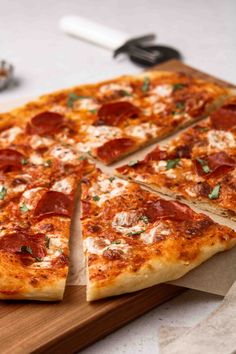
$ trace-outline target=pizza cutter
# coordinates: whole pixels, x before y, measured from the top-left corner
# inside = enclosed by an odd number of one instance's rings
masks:
[[[68,34],[85,40],[107,49],[113,51],[113,57],[115,58],[122,53],[127,54],[131,61],[141,66],[148,67],[172,59],[180,59],[181,55],[179,51],[172,47],[161,45],[157,45],[153,43],[156,37],[153,33],[138,37],[132,38],[126,33],[112,29],[79,16],[65,16],[60,21],[60,27],[62,31]]]

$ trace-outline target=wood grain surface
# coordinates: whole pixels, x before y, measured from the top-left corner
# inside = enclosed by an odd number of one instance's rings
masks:
[[[39,353],[64,353],[68,354],[77,352],[81,349],[125,324],[134,319],[158,305],[181,293],[183,289],[175,286],[163,284],[131,294],[119,296],[115,298],[102,300],[92,303],[87,303],[85,299],[85,286],[67,286],[63,302],[55,303],[49,303],[14,301],[0,302],[0,353],[3,354],[9,353],[14,354]],[[211,77],[176,60],[172,60],[152,69],[157,70],[161,70],[180,71],[189,73],[195,76],[203,78],[229,86],[231,85],[220,80]]]

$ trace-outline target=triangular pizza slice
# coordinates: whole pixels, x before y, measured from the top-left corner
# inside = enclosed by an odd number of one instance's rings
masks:
[[[101,298],[139,290],[160,283],[179,278],[215,254],[230,248],[236,244],[236,233],[228,227],[217,224],[206,215],[197,213],[187,206],[177,201],[163,199],[138,185],[116,177],[103,174],[100,170],[96,170],[82,182],[82,215],[81,219],[84,248],[87,266],[87,300],[91,301]]]

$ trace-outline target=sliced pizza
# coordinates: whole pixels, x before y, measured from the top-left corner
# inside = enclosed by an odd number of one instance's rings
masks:
[[[0,299],[25,299],[51,301],[56,300],[62,300],[68,271],[69,244],[70,227],[74,206],[77,187],[82,177],[88,173],[93,167],[87,160],[70,145],[70,141],[60,144],[51,137],[41,137],[35,134],[26,134],[20,127],[5,127],[0,135]]]
[[[236,99],[233,99],[216,111],[207,119],[182,133],[175,139],[173,139],[164,146],[158,146],[151,152],[147,155],[143,161],[134,161],[127,165],[117,168],[119,173],[136,181],[147,185],[162,193],[177,197],[186,199],[204,209],[236,219]]]
[[[194,212],[191,208],[179,202],[162,199],[157,195],[144,189],[139,185],[116,177],[106,175],[97,169],[82,182],[82,229],[85,255],[87,264],[87,297],[88,301],[138,290],[160,283],[179,278],[218,252],[231,248],[236,244],[236,233],[227,227],[219,225],[205,215]]]
[[[30,135],[37,135],[46,141],[51,135],[60,142],[70,139],[78,151],[88,153],[104,163],[109,164],[142,147],[163,138],[203,117],[232,94],[232,90],[218,85],[214,83],[197,79],[182,73],[164,72],[148,72],[135,76],[125,76],[112,80],[91,85],[84,85],[46,95],[3,116],[11,129],[9,139],[15,134],[19,134],[19,129],[25,131]],[[15,124],[18,128],[14,129]]]

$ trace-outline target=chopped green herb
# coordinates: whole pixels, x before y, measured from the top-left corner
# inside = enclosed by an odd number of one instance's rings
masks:
[[[198,158],[197,159],[197,160],[200,164],[202,168],[202,170],[206,173],[212,172],[211,171],[211,170],[209,166],[208,167],[207,162],[202,159]]]
[[[128,236],[139,235],[145,231],[146,230],[141,230],[139,231],[134,231],[127,234]]]
[[[168,170],[174,168],[179,164],[180,160],[180,158],[175,158],[177,159],[169,160],[167,162],[166,169]]]
[[[132,96],[132,94],[124,90],[120,90],[120,94],[123,96]]]
[[[35,260],[38,262],[42,262],[43,259],[39,257],[35,257]]]
[[[52,164],[52,160],[46,160],[44,163],[44,167],[50,167]]]
[[[74,93],[70,93],[68,96],[67,102],[67,106],[71,108],[73,108],[74,102],[80,99],[88,98],[92,98],[90,96],[86,96],[78,95]]]
[[[133,167],[131,166],[135,166],[138,162],[138,160],[131,160],[128,164],[128,166]]]
[[[24,202],[20,207],[20,211],[22,212],[26,212],[30,210],[29,209],[28,207]]]
[[[95,201],[99,201],[100,199],[100,197],[96,195],[96,196],[93,197],[94,202]]]
[[[50,239],[47,235],[45,238],[45,244],[46,248],[49,248],[50,246]]]
[[[145,77],[141,88],[142,92],[147,92],[149,90],[150,86],[150,79],[147,77]]]
[[[109,177],[109,181],[112,183],[115,179],[115,177]]]
[[[180,110],[183,110],[185,106],[184,102],[177,102],[176,104],[176,108]]]
[[[79,99],[79,96],[78,95],[74,93],[70,93],[68,96],[67,102],[67,106],[71,108],[73,107],[75,101]]]
[[[7,190],[3,185],[0,191],[0,200],[4,200],[5,197],[7,193]]]
[[[141,215],[143,216],[140,216],[140,220],[141,220],[146,224],[150,223],[149,222],[149,218],[145,215]]]
[[[28,164],[28,160],[23,158],[21,161],[22,166],[23,165],[27,165]]]
[[[177,83],[173,85],[173,90],[174,92],[178,90],[183,89],[186,85],[181,83]]]
[[[111,243],[113,244],[121,244],[121,240],[116,240]]]
[[[213,189],[209,195],[208,194],[209,199],[217,199],[219,197],[221,186],[220,184],[217,184]]]
[[[22,247],[21,245],[20,252],[24,253],[28,253],[32,255],[33,255],[33,253],[31,247],[30,247],[23,245]]]
[[[89,113],[96,114],[97,113],[97,109],[93,109],[88,111],[91,112]]]
[[[79,160],[85,160],[86,158],[87,157],[83,155],[79,157]]]

